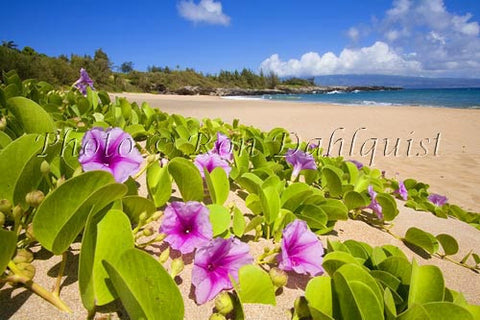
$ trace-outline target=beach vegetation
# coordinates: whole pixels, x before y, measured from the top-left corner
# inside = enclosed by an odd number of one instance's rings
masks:
[[[403,250],[392,244],[376,246],[352,239],[340,241],[332,235],[339,230],[337,222],[362,222],[392,237],[392,243],[406,243],[410,256],[442,260],[459,266],[472,274],[480,271],[479,252],[472,250],[465,255],[461,245],[450,233],[434,234],[413,226],[402,235],[395,234],[391,225],[401,213],[400,206],[435,215],[439,219],[457,219],[480,230],[480,214],[467,211],[430,191],[427,184],[411,179],[401,181],[385,176],[380,170],[339,157],[322,156],[318,146],[292,141],[283,127],[266,132],[235,120],[230,124],[217,119],[198,119],[165,113],[144,103],[131,103],[123,98],[112,98],[99,88],[95,74],[108,83],[110,63],[107,55],[99,49],[93,58],[82,57],[98,70],[78,78],[79,65],[68,87],[61,90],[45,81],[24,80],[14,71],[3,72],[0,88],[0,213],[0,286],[23,286],[64,312],[72,312],[62,296],[65,270],[78,270],[74,277],[87,319],[94,319],[96,313],[121,304],[131,319],[184,319],[185,302],[211,303],[213,318],[244,319],[248,304],[265,304],[277,307],[277,298],[290,278],[300,275],[306,279],[297,298],[287,307],[292,319],[475,319],[479,317],[480,307],[469,302],[462,293],[449,288],[440,268],[409,259]],[[37,282],[36,267],[45,263],[38,252],[49,252],[60,260],[51,292]],[[149,72],[161,76],[194,71]],[[190,287],[191,295],[181,293],[181,283]],[[264,244],[263,251],[254,253],[250,246]],[[75,59],[58,58],[66,67]],[[254,79],[247,69],[243,77]],[[142,73],[131,71],[140,78]]]

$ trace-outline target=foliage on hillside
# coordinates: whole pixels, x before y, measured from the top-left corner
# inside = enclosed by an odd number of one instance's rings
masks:
[[[181,69],[178,66],[174,69],[167,67],[149,66],[147,72],[134,71],[133,61],[123,62],[119,67],[114,66],[107,54],[101,49],[96,50],[93,56],[72,54],[70,56],[62,55],[54,58],[37,52],[32,48],[26,46],[20,51],[12,41],[4,41],[0,47],[0,71],[5,72],[16,70],[21,79],[42,79],[56,86],[69,86],[77,79],[79,68],[85,68],[96,81],[98,89],[113,91],[158,92],[174,91],[186,86],[196,86],[209,89],[214,88],[250,88],[254,89],[275,88],[278,84],[293,85],[298,85],[299,81],[303,83],[301,79],[296,79],[295,83],[289,83],[290,80],[283,82],[273,73],[266,75],[261,72],[257,74],[246,68],[240,71],[221,71],[217,74],[210,74],[206,75],[191,68]]]

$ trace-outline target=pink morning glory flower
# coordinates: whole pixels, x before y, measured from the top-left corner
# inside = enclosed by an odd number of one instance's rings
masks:
[[[441,206],[442,206],[448,202],[448,198],[445,196],[440,195],[438,194],[432,193],[428,196],[428,200],[434,204],[435,205],[440,207]]]
[[[372,186],[370,186],[372,185],[368,186],[368,192],[370,196],[371,200],[370,204],[365,208],[373,209],[371,210],[376,214],[379,219],[383,219],[382,208],[381,206],[376,199],[377,194],[374,190]]]
[[[87,93],[87,86],[90,86],[94,91],[93,82],[84,68],[81,68],[80,73],[80,78],[72,85],[75,87],[84,95],[88,94]]]
[[[223,290],[232,288],[232,284],[230,280],[229,275],[238,281],[238,271],[242,266],[253,263],[253,259],[249,253],[249,245],[233,237],[229,239],[216,238],[207,245],[198,249],[195,254],[194,260],[194,264],[192,272],[192,283],[195,288],[195,294],[197,303],[202,304],[212,299]]]
[[[408,192],[403,182],[404,181],[399,181],[399,188],[396,190],[395,191],[396,194],[400,195],[401,198],[406,201],[408,198]]]
[[[133,139],[130,135],[119,128],[110,128],[105,130],[102,128],[93,128],[85,133],[83,138],[81,151],[78,159],[84,171],[101,170],[110,172],[114,177],[117,182],[122,183],[126,181],[128,177],[137,173],[143,161],[143,157],[136,147]]]
[[[206,168],[210,174],[216,167],[220,167],[224,169],[228,177],[231,170],[231,168],[228,162],[220,157],[220,155],[215,153],[207,153],[205,154],[201,154],[197,155],[194,161],[195,166],[198,168],[203,178],[205,177],[204,170]]]
[[[279,268],[286,271],[293,271],[300,274],[309,274],[312,276],[324,273],[322,266],[322,258],[324,251],[322,244],[315,234],[309,229],[305,221],[297,219],[287,225],[283,231],[283,237],[281,243],[281,253],[278,257],[279,263]]]
[[[213,235],[212,226],[209,217],[209,211],[204,205],[196,201],[189,201],[185,203],[181,202],[173,202],[167,206],[164,212],[164,217],[159,231],[168,235],[165,239],[173,249],[178,250],[183,254],[191,253],[197,248],[209,243]]]
[[[210,153],[214,153],[219,155],[222,159],[229,161],[232,161],[233,157],[232,150],[232,145],[230,139],[226,136],[219,132],[217,132],[217,139],[214,145],[214,147],[210,152]]]
[[[297,177],[301,170],[308,169],[316,170],[317,168],[315,161],[312,155],[301,150],[289,149],[286,154],[286,161],[293,166],[293,169],[291,178],[293,181]]]

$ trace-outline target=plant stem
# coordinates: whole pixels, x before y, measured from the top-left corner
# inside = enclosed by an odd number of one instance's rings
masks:
[[[53,294],[57,296],[58,297],[60,293],[61,284],[63,275],[65,269],[67,258],[67,252],[64,252],[62,255],[62,259],[59,270],[56,282],[55,288],[53,292]]]
[[[31,280],[27,277],[23,275],[23,274],[11,260],[8,265],[9,268],[14,274],[6,278],[7,282],[19,283],[23,284],[26,288],[33,292],[44,299],[49,302],[60,310],[65,312],[72,313],[71,309],[57,296]]]

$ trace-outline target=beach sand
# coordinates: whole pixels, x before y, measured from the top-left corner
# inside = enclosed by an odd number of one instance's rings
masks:
[[[321,138],[324,150],[330,149],[332,155],[338,155],[341,140],[343,144],[342,155],[368,164],[372,158],[373,166],[386,171],[387,176],[397,175],[399,179],[414,178],[431,185],[430,191],[446,195],[451,202],[471,211],[480,212],[480,133],[480,110],[470,110],[418,107],[352,106],[247,100],[233,100],[203,96],[176,96],[124,93],[115,95],[138,103],[145,101],[165,112],[200,118],[218,118],[230,123],[236,118],[240,119],[242,124],[252,125],[266,131],[276,127],[283,127],[299,136],[301,140]],[[480,304],[480,275],[447,261],[435,257],[424,258],[416,254],[395,238],[362,222],[349,220],[337,222],[333,235],[321,237],[322,241],[353,239],[366,242],[372,245],[393,244],[402,248],[409,258],[414,258],[421,264],[433,264],[442,268],[447,287],[463,292],[470,303]],[[7,286],[0,289],[0,319],[85,319],[86,313],[82,306],[78,293],[75,268],[70,265],[67,269],[61,296],[74,312],[69,315],[61,313],[44,301],[21,288],[12,289]],[[393,232],[402,237],[410,226],[415,226],[435,234],[446,233],[453,235],[459,242],[460,252],[453,257],[459,261],[471,248],[478,253],[480,246],[480,232],[467,224],[453,219],[440,219],[429,213],[417,212],[403,206],[402,202],[398,202],[400,214],[393,222]],[[293,307],[293,300],[301,294],[308,279],[291,274],[288,285],[277,298],[277,306],[246,305],[246,319],[289,319],[288,310]],[[181,274],[180,286],[185,302],[185,319],[208,319],[213,310],[213,301],[199,307],[195,303],[190,279],[191,267],[190,263]],[[38,270],[35,280],[47,288],[53,286],[59,261],[58,257],[46,260],[50,256],[45,252],[39,252],[35,264]],[[389,141],[388,152],[399,138],[398,155],[384,156],[385,138]],[[261,254],[264,246],[271,246],[271,242],[263,241],[259,243],[250,243],[253,255]],[[370,149],[376,139],[376,153],[373,159]],[[232,193],[229,201],[242,202]],[[69,260],[78,262],[78,251]],[[150,248],[153,254],[158,254],[158,248]],[[352,141],[355,134],[353,148]]]

